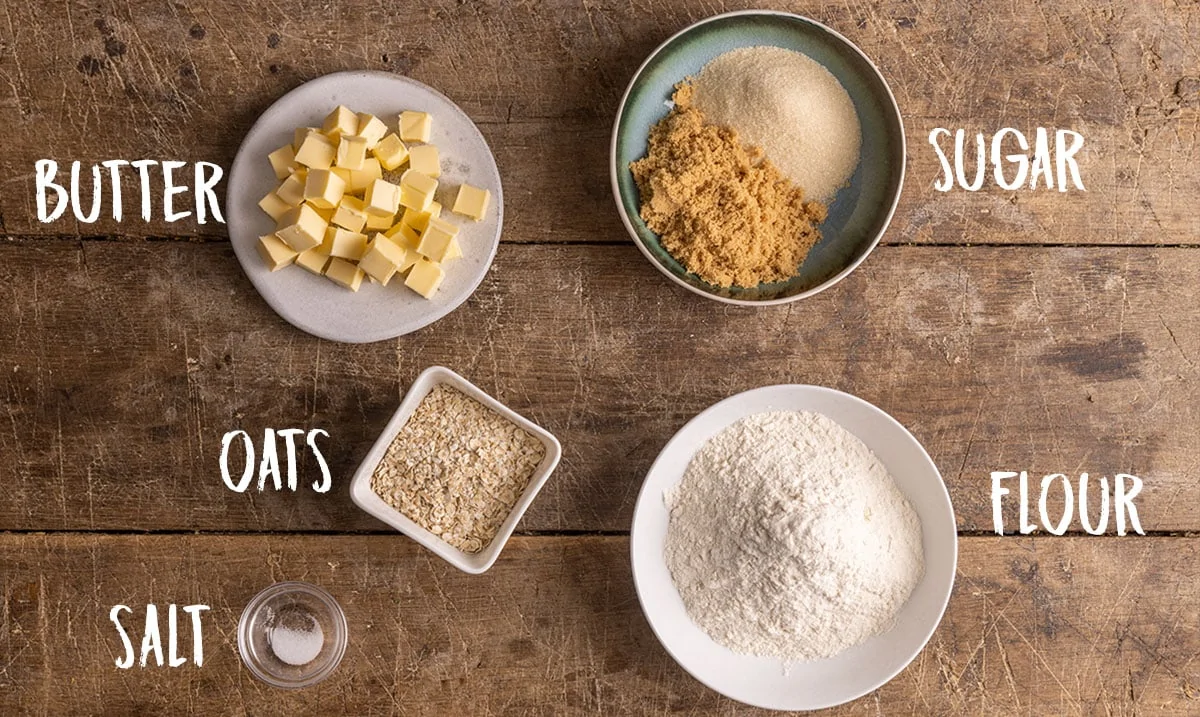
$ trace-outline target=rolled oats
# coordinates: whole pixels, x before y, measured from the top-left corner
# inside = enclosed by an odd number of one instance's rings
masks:
[[[546,452],[542,442],[519,426],[447,384],[438,384],[421,402],[392,441],[371,478],[371,487],[383,500],[422,527],[464,552],[476,553],[488,545],[524,491]]]

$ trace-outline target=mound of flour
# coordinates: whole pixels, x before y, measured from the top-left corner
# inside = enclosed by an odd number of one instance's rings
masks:
[[[692,620],[712,638],[736,652],[798,662],[830,657],[887,630],[925,571],[920,521],[882,464],[860,440],[826,416],[807,412],[775,412],[753,415],[735,423],[709,440],[694,457],[680,482],[664,494],[670,516],[665,550],[666,562]]]

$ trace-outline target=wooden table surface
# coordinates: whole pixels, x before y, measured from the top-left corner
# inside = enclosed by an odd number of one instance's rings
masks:
[[[823,384],[856,394],[892,413],[922,441],[946,478],[960,525],[959,576],[944,622],[922,654],[889,685],[828,715],[1200,715],[1200,455],[1196,450],[1200,348],[1200,7],[1193,3],[972,3],[965,0],[777,3],[836,27],[877,63],[895,91],[909,132],[908,180],[884,244],[844,283],[800,304],[751,310],[705,302],[664,280],[631,245],[612,204],[606,160],[611,119],[627,81],[651,48],[688,23],[740,5],[698,0],[393,3],[105,2],[0,4],[0,470],[0,714],[755,714],[705,688],[676,666],[651,633],[632,590],[627,535],[640,480],[669,436],[701,408],[742,389],[783,382]],[[37,221],[33,162],[146,158],[229,163],[255,117],[287,90],[330,71],[367,68],[403,73],[440,89],[467,110],[494,149],[505,184],[506,228],[495,264],[477,293],[458,311],[417,334],[371,345],[319,341],[282,322],[257,295],[238,267],[221,224]],[[360,512],[349,501],[347,480],[414,377],[432,363],[450,366],[560,436],[565,457],[493,570],[467,577]],[[345,607],[352,637],[343,665],[324,684],[296,693],[267,688],[240,665],[234,629],[242,607],[258,589],[289,578],[326,586]],[[1139,474],[1143,536],[993,536],[989,472]],[[1005,127],[1076,129],[1087,139],[1080,163],[1087,192],[933,190],[939,165],[926,137],[934,127],[989,132]],[[222,435],[238,427],[258,436],[266,426],[328,429],[333,491],[231,493],[217,470]],[[109,607],[206,603],[204,667],[122,669]]]

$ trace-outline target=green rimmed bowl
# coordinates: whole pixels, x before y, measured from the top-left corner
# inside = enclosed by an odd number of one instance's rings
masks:
[[[623,98],[614,123],[610,159],[610,172],[614,195],[624,225],[649,261],[675,282],[696,293],[726,303],[757,306],[784,303],[810,296],[834,284],[855,269],[877,245],[892,217],[899,198],[905,170],[905,138],[899,110],[891,90],[875,65],[849,40],[825,25],[799,15],[767,11],[743,11],[717,15],[685,28],[658,47],[636,72]],[[859,163],[847,187],[841,188],[830,205],[827,219],[819,226],[822,237],[790,280],[747,288],[722,288],[708,283],[688,271],[662,247],[658,237],[639,216],[639,193],[628,165],[646,155],[650,128],[667,114],[675,83],[697,74],[711,59],[736,48],[771,45],[802,52],[823,66],[838,79],[853,101],[861,126],[862,144]]]

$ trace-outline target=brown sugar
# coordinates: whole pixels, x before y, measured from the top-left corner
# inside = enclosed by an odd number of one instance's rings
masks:
[[[826,207],[821,203],[804,201],[804,190],[789,181],[756,147],[744,147],[734,129],[706,124],[702,113],[691,104],[692,88],[687,84],[679,84],[674,95],[675,108],[651,129],[647,156],[630,164],[641,198],[640,216],[659,237],[663,247],[690,272],[713,285],[748,287],[785,280],[794,276],[811,247],[821,238],[816,225],[825,219]]]

